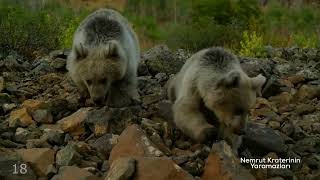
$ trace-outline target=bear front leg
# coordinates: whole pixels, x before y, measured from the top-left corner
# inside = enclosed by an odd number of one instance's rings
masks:
[[[79,102],[85,104],[86,104],[87,97],[88,98],[90,98],[90,95],[87,89],[87,88],[84,83],[80,82],[78,82],[76,83],[79,90],[80,96]]]
[[[218,135],[220,139],[224,139],[231,147],[233,151],[234,154],[238,155],[238,151],[240,148],[242,143],[243,137],[244,136],[240,135],[234,133],[232,128],[230,127],[229,127],[223,123],[221,123],[219,128],[219,132]]]
[[[134,102],[139,102],[139,95],[135,84],[132,83],[127,81],[119,81],[121,82],[117,82],[114,84],[112,86],[109,93],[107,102],[108,106],[112,107],[116,107],[116,108],[128,106],[135,103]]]
[[[206,120],[203,114],[200,112],[199,107],[196,102],[190,99],[180,99],[175,102],[173,107],[174,115],[174,120],[177,127],[183,131],[186,135],[199,142],[204,142],[215,136],[216,132],[216,131],[215,127],[209,124]]]

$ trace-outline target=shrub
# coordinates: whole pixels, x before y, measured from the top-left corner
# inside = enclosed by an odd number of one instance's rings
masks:
[[[66,47],[70,47],[70,44],[73,32],[77,25],[79,20],[76,16],[78,15],[72,9],[52,3],[48,4],[40,9],[35,9],[31,10],[15,2],[5,0],[0,1],[0,46],[3,54],[7,54],[13,50],[29,58],[33,58],[34,52],[41,51],[47,52],[59,48]]]
[[[233,48],[236,48],[238,44],[237,40],[241,38],[241,34],[236,28],[231,25],[226,26],[220,25],[214,23],[206,24],[206,27],[195,26],[185,25],[173,25],[173,27],[168,28],[168,32],[166,42],[168,46],[175,49],[180,48],[186,49],[194,51],[201,50],[201,49],[213,46],[223,46],[231,48],[232,43],[234,45]]]
[[[152,39],[156,41],[159,40],[163,39],[163,35],[159,27],[155,18],[153,17],[148,17],[136,16],[132,14],[128,13],[126,15],[131,23],[133,23],[135,29],[138,29],[139,32],[144,34],[147,37]]]
[[[241,39],[241,32],[248,28],[249,24],[252,19],[257,19],[258,21],[261,12],[256,1],[254,0],[246,0],[248,1],[241,0],[237,1],[229,0],[217,0],[213,1],[209,0],[198,0],[193,2],[193,8],[191,21],[184,22],[172,25],[168,28],[166,28],[167,32],[166,41],[169,46],[175,48],[184,48],[195,51],[212,46],[224,46],[235,49],[239,48],[239,43]]]
[[[240,49],[239,54],[242,56],[248,56],[261,57],[265,56],[263,49],[263,41],[262,36],[256,35],[258,34],[254,31],[252,32],[244,31],[243,33],[243,37],[240,43]]]
[[[282,6],[278,1],[272,1],[268,6],[263,14],[263,21],[264,37],[265,43],[277,47],[284,47],[296,45],[300,46],[311,47],[315,46],[316,42],[320,42],[320,35],[319,31],[320,25],[320,14],[319,10],[315,7],[305,5],[298,7],[293,7],[289,8]]]
[[[307,34],[301,33],[296,33],[298,34],[293,34],[293,40],[295,44],[295,46],[301,47],[304,48],[315,48],[317,47],[319,42],[318,41],[317,35],[314,33],[306,35]]]

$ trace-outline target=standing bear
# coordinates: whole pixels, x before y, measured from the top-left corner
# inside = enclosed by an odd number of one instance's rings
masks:
[[[83,20],[77,29],[74,35],[72,50],[67,60],[67,68],[71,78],[78,87],[83,97],[90,97],[95,104],[100,105],[106,104],[111,107],[122,107],[130,104],[140,98],[137,89],[137,70],[140,58],[140,50],[137,36],[125,18],[116,11],[109,9],[100,9],[90,15]]]
[[[207,123],[206,114],[202,112],[203,105],[209,111],[214,113],[218,120],[219,124],[219,136],[223,138],[228,135],[242,134],[246,127],[246,121],[249,110],[255,103],[257,95],[261,95],[261,89],[266,80],[265,76],[259,75],[250,79],[242,69],[236,56],[222,48],[217,47],[205,49],[198,52],[188,59],[178,74],[171,79],[168,85],[168,92],[169,98],[173,104],[174,119],[176,126],[180,129],[187,135],[196,141],[203,142],[209,139],[216,133],[213,125]]]

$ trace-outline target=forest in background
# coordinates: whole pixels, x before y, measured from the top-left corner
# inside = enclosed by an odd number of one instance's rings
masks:
[[[0,0],[0,46],[2,55],[14,51],[32,57],[38,52],[71,47],[73,33],[82,19],[95,9],[103,7],[111,7],[120,10],[129,20],[138,33],[143,50],[149,48],[156,44],[163,43],[174,49],[183,48],[193,52],[211,46],[221,46],[229,48],[243,56],[253,56],[264,57],[266,46],[279,47],[289,47],[316,48],[320,46],[320,9],[317,1],[307,0],[192,0],[122,0],[118,1],[102,0],[89,1],[71,0],[67,1],[53,0],[31,0],[27,1],[15,0]]]

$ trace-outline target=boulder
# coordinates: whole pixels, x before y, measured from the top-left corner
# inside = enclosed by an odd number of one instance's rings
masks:
[[[173,162],[173,161],[163,157],[158,158],[156,157],[138,157],[134,158],[136,161],[136,171],[132,179],[135,180],[188,180],[194,180],[193,176],[188,173],[179,166]]]
[[[286,146],[284,141],[281,136],[276,133],[273,129],[266,127],[264,127],[254,123],[248,123],[248,125],[246,133],[244,136],[243,141],[244,145],[254,152],[261,153],[274,152],[281,153],[286,152],[288,147]]]
[[[3,89],[4,91],[5,86],[5,82],[3,77],[1,75],[0,78],[0,94]]]
[[[255,180],[254,176],[245,168],[241,165],[239,160],[234,154],[231,148],[225,141],[221,141],[221,142],[212,144],[212,148],[211,151],[207,159],[203,174],[202,175],[202,180],[210,180],[214,178],[215,179],[228,180],[230,179],[235,180]]]
[[[46,173],[48,169],[48,167],[54,163],[54,159],[55,153],[54,151],[48,148],[35,148],[31,149],[18,149],[17,152],[20,155],[23,160],[24,161],[30,163],[30,164],[32,168],[38,176],[43,177],[47,175]]]
[[[133,175],[135,171],[135,160],[131,158],[119,158],[112,163],[105,180],[129,180]]]
[[[68,166],[75,165],[79,164],[82,158],[82,156],[78,153],[74,144],[69,144],[62,149],[57,152],[56,157],[56,164],[59,166]]]
[[[91,108],[82,108],[80,109],[71,115],[64,118],[58,121],[57,123],[60,124],[61,128],[64,132],[68,132],[74,135],[79,135],[85,132],[83,125],[86,118]]]
[[[109,159],[111,162],[116,159],[122,157],[142,156],[145,157],[159,157],[164,155],[148,138],[144,132],[139,126],[134,124],[126,128],[122,133],[119,138],[119,140],[117,144],[112,150],[110,154],[110,158]]]
[[[11,112],[10,114],[9,121],[9,127],[16,127],[20,126],[22,127],[26,127],[32,124],[35,124],[35,122],[29,114],[27,110],[27,108],[22,108]]]
[[[176,58],[175,54],[165,45],[159,45],[152,48],[146,52],[142,55],[142,62],[143,62],[148,66],[149,72],[153,75],[157,75],[155,74],[162,72],[160,73],[174,74],[178,72],[180,70],[184,63],[187,58]]]
[[[118,135],[110,134],[106,134],[101,137],[100,137],[91,144],[91,146],[95,148],[98,152],[102,153],[105,157],[109,157],[110,153],[112,149],[118,142],[119,137]]]
[[[101,178],[99,178],[88,171],[84,169],[81,169],[77,167],[73,166],[64,166],[59,169],[59,173],[52,178],[51,180],[80,180],[78,179],[85,180],[98,180]]]
[[[17,152],[13,150],[4,148],[0,148],[0,177],[1,179],[20,180],[20,179],[27,180],[37,180],[37,177],[30,165],[26,162],[24,162]]]

